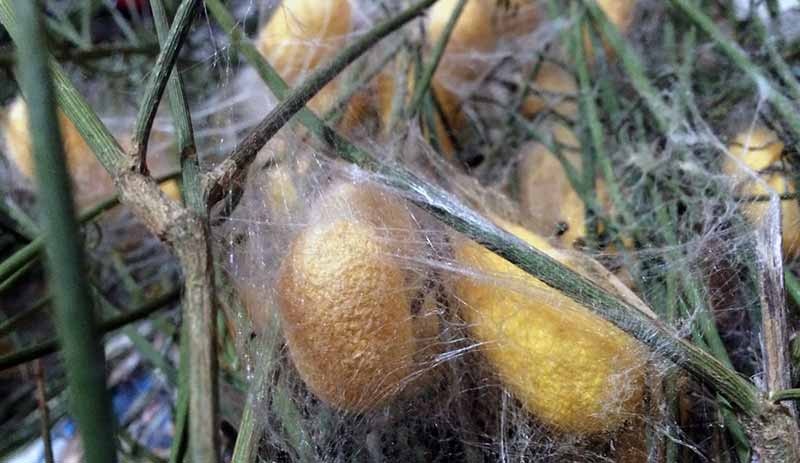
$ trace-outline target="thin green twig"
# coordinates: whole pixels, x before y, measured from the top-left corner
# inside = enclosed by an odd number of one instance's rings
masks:
[[[702,11],[699,7],[689,0],[671,0],[671,2],[709,36],[722,51],[753,83],[757,88],[761,96],[771,103],[777,112],[784,120],[800,144],[800,117],[796,104],[789,100],[758,66],[750,60],[746,52],[741,49],[735,41],[725,35],[717,26],[711,18]]]
[[[800,401],[800,388],[795,388],[793,389],[789,389],[777,391],[770,394],[770,398],[773,402],[790,401]]]
[[[424,95],[428,91],[434,75],[444,54],[446,48],[460,16],[467,2],[466,0],[459,0],[454,7],[442,33],[438,39],[431,55],[430,62],[423,69],[420,78],[415,82],[413,95],[407,109],[407,118],[412,118],[418,109]]]
[[[6,259],[0,265],[0,281],[6,281],[21,269],[37,258],[44,247],[45,241],[44,235],[39,235],[34,237],[31,241]],[[80,223],[86,223],[92,221],[104,212],[114,207],[119,204],[119,197],[115,194],[84,210],[80,215]],[[157,182],[163,182],[177,178],[180,172],[174,171],[157,178]]]
[[[153,313],[178,301],[179,295],[179,291],[175,290],[146,303],[139,307],[108,319],[102,321],[97,328],[98,334],[104,334],[121,328],[127,325],[141,320],[148,317]],[[60,347],[58,341],[54,339],[50,339],[29,347],[7,355],[0,358],[0,371],[12,368],[40,357],[59,351]]]
[[[612,161],[605,147],[605,139],[592,87],[583,39],[584,21],[578,21],[573,28],[572,40],[574,44],[575,52],[573,56],[577,70],[580,92],[580,102],[585,114],[585,118],[589,131],[591,143],[591,148],[594,153],[593,160],[588,166],[584,166],[585,180],[591,183],[586,186],[592,198],[596,198],[594,184],[595,164],[599,165],[601,173],[606,184],[612,204],[616,213],[621,214],[625,225],[629,225],[635,222],[634,218],[620,190],[613,168]]]
[[[49,295],[46,295],[35,302],[28,308],[19,312],[0,323],[0,338],[8,335],[14,332],[18,324],[36,314],[50,303],[51,299]]]
[[[610,22],[603,11],[597,6],[593,0],[583,0],[588,10],[598,24],[600,30],[616,54],[620,57],[622,66],[629,77],[633,86],[645,102],[659,130],[664,134],[668,133],[672,116],[670,109],[659,95],[658,91],[652,84],[646,74],[644,65],[635,51],[626,42],[615,25]]]
[[[152,75],[145,89],[145,93],[137,117],[133,137],[133,145],[134,166],[142,172],[146,172],[146,149],[156,112],[177,59],[178,53],[185,39],[197,9],[200,4],[199,0],[183,0],[176,13],[174,21],[168,35],[162,42],[162,48],[155,65]]]

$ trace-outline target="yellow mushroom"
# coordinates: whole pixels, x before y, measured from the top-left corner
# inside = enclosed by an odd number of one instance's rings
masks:
[[[544,423],[564,432],[576,434],[588,434],[614,431],[632,414],[643,396],[646,358],[646,350],[631,337],[587,309],[496,255],[463,237],[455,242],[455,258],[458,263],[468,269],[481,272],[484,276],[465,275],[456,277],[454,284],[455,295],[462,303],[462,314],[472,338],[481,345],[485,357],[508,389],[519,399],[523,406]],[[552,247],[542,238],[514,225],[502,224],[507,230],[568,266],[574,265],[571,260]]]

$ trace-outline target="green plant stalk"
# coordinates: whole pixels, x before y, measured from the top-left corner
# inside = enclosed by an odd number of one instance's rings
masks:
[[[226,194],[230,187],[238,188],[247,167],[267,141],[296,114],[301,123],[306,126],[311,125],[319,129],[325,125],[320,119],[304,106],[313,96],[351,63],[383,38],[415,18],[437,0],[420,0],[398,14],[377,24],[355,42],[348,46],[326,65],[313,72],[290,94],[289,88],[280,76],[261,56],[253,45],[247,41],[244,35],[236,26],[236,22],[219,0],[210,0],[204,4],[225,31],[230,34],[232,44],[236,49],[241,49],[250,63],[261,63],[254,66],[259,75],[271,83],[270,88],[280,101],[277,107],[260,122],[240,144],[236,151],[206,176],[206,197],[209,205],[215,204]]]
[[[748,58],[747,54],[742,50],[714,24],[713,20],[689,0],[671,0],[671,2],[699,27],[705,33],[710,36],[723,53],[751,80],[784,120],[794,135],[796,139],[800,139],[800,116],[796,105],[783,95],[760,68]]]
[[[110,172],[115,172],[126,165],[126,156],[124,151],[87,103],[70,82],[57,62],[50,60],[50,67],[52,80],[59,106],[71,121],[79,128],[82,136],[106,170]],[[21,37],[16,16],[10,5],[10,0],[0,0],[0,22],[4,26],[15,43],[20,43]]]
[[[493,146],[491,152],[486,162],[483,174],[483,182],[497,177],[498,169],[506,161],[508,161],[508,155],[503,153],[509,153],[513,152],[511,148],[512,142],[516,142],[519,138],[519,131],[515,119],[521,114],[524,103],[526,99],[532,90],[531,81],[533,81],[540,71],[544,62],[544,58],[542,54],[538,54],[535,64],[529,70],[525,71],[525,76],[519,89],[513,97],[510,107],[513,108],[508,114],[504,123],[505,131],[505,135],[500,138],[500,142]]]
[[[256,406],[258,391],[264,386],[264,374],[260,368],[250,386],[250,392],[237,432],[237,437],[231,459],[231,463],[248,463],[253,461],[258,442],[259,434],[261,427],[258,422],[262,419],[258,415]]]
[[[405,109],[405,105],[408,100],[409,92],[408,86],[410,77],[407,72],[395,73],[396,77],[394,80],[394,93],[391,102],[391,108],[389,113],[388,122],[382,129],[384,134],[392,133],[397,126],[398,122],[402,120]],[[399,55],[399,58],[393,62],[394,70],[400,69],[401,70],[408,69],[412,62],[412,53],[410,44],[405,42]]]
[[[265,393],[265,389],[270,387],[270,379],[274,373],[282,338],[280,332],[280,327],[278,317],[273,317],[266,331],[260,336],[263,341],[259,350],[265,358],[258,362],[254,379],[249,386],[247,403],[239,425],[237,439],[235,444],[231,463],[248,463],[252,461],[257,447],[261,431],[264,425],[257,415],[258,405]]]
[[[184,339],[189,337],[188,324],[182,322],[180,334],[180,359],[178,375],[178,387],[173,440],[170,450],[169,463],[183,463],[187,449],[188,435],[189,399],[190,399],[189,380],[189,342]]]
[[[36,262],[36,256],[34,256],[26,262],[19,268],[10,275],[4,280],[0,284],[0,294],[11,288],[30,270],[35,266]]]
[[[430,61],[423,69],[420,78],[415,82],[413,95],[410,103],[407,109],[407,118],[412,118],[420,106],[423,97],[429,88],[436,70],[444,54],[447,45],[459,18],[467,2],[466,0],[459,0],[457,4],[455,5],[441,36],[437,41],[432,53]]]
[[[788,401],[800,401],[800,388],[795,388],[793,389],[789,389],[777,391],[770,394],[770,398],[773,402]]]
[[[50,65],[55,80],[58,100],[62,110],[74,124],[102,164],[128,196],[128,202],[151,230],[170,244],[180,259],[185,274],[184,303],[189,314],[198,314],[198,317],[189,317],[185,321],[191,325],[192,339],[199,343],[211,342],[213,338],[213,318],[202,316],[213,302],[208,255],[195,245],[201,242],[207,252],[207,229],[195,215],[167,201],[155,186],[151,178],[136,172],[136,167],[72,84],[66,77],[58,64],[52,61]],[[216,453],[220,449],[213,443],[218,435],[213,422],[214,413],[210,404],[217,403],[214,397],[204,398],[197,397],[195,403],[194,421],[216,430],[205,437],[197,435],[193,438],[204,451],[197,461],[211,461],[210,454]],[[202,359],[193,358],[192,370],[194,379],[191,384],[212,385],[216,379],[212,376],[214,356],[208,356]],[[20,39],[16,18],[9,5],[9,0],[0,0],[0,20],[16,42]],[[202,320],[212,320],[205,331]],[[196,350],[210,353],[212,349]]]
[[[136,32],[129,22],[117,8],[107,5],[105,9],[111,16],[115,24],[125,37],[127,41],[133,44],[139,44],[141,41]],[[86,46],[90,46],[92,44],[87,43]]]
[[[80,23],[81,29],[80,34],[83,41],[87,43],[91,42],[92,17],[93,17],[95,8],[94,1],[89,0],[84,2],[80,9]]]
[[[662,99],[646,75],[642,61],[633,49],[627,44],[615,25],[610,22],[603,11],[597,6],[593,0],[583,0],[584,3],[591,15],[598,24],[600,30],[614,51],[620,58],[623,69],[629,77],[634,88],[644,100],[659,130],[664,134],[668,133],[672,116],[670,109]]]
[[[61,18],[53,17],[49,17],[45,19],[46,28],[48,32],[52,33],[54,37],[63,37],[66,41],[70,42],[78,48],[86,48],[91,45],[83,39],[70,21],[62,21]]]
[[[593,160],[599,165],[601,173],[605,181],[613,205],[616,212],[622,215],[625,224],[636,223],[627,204],[624,200],[614,173],[610,157],[605,149],[605,141],[596,103],[593,93],[582,33],[584,21],[579,21],[573,28],[572,40],[576,51],[573,55],[577,70],[580,92],[580,101],[585,113],[591,140],[591,146],[594,152]],[[596,200],[594,184],[594,162],[591,162],[586,171],[593,175],[583,180],[589,180],[593,183],[587,187],[592,198]]]
[[[198,162],[193,128],[188,105],[180,76],[176,70],[171,74],[167,83],[168,101],[175,126],[176,136],[181,165],[183,193],[184,200],[191,209],[198,213],[205,214],[205,205],[202,191],[200,170]],[[165,8],[161,0],[151,0],[151,7],[160,43],[165,43],[170,37],[166,35],[168,26]]]
[[[702,340],[704,348],[728,368],[733,370],[732,362],[719,334],[714,320],[710,313],[707,304],[703,299],[700,290],[689,276],[688,268],[679,268],[668,273],[667,278],[671,281],[676,271],[675,279],[683,281],[683,292],[688,298],[686,316],[694,319],[692,330],[695,337]],[[718,397],[717,403],[722,415],[724,423],[736,446],[736,451],[742,461],[749,461],[750,445],[741,424],[730,410],[729,405]],[[664,202],[659,199],[655,208],[659,222],[666,244],[673,250],[669,252],[669,260],[673,262],[682,262],[683,258],[675,249],[679,245],[678,238],[671,224],[675,224],[675,219],[668,216],[664,207],[657,207]],[[689,313],[689,307],[693,307],[693,313]]]
[[[97,329],[98,334],[105,334],[146,318],[155,312],[179,300],[179,292],[176,290],[154,299],[134,309],[104,320],[100,323]],[[61,347],[57,339],[50,339],[0,358],[0,371],[12,368],[40,357],[59,351]]]
[[[44,235],[38,235],[33,238],[31,242],[21,248],[0,264],[0,281],[5,281],[12,276],[22,268],[38,257],[43,248],[45,243],[45,239]],[[117,195],[113,195],[84,210],[80,216],[80,222],[85,223],[94,219],[104,212],[119,204],[119,199]],[[161,182],[173,179],[177,177],[179,172],[175,171],[167,174],[158,178],[157,181]],[[38,229],[30,229],[34,233],[38,232]]]
[[[29,240],[33,238],[37,233],[38,227],[35,223],[18,205],[11,201],[5,202],[0,200],[0,213],[7,216],[13,223],[14,231]]]
[[[424,129],[422,133],[425,137],[427,141],[436,152],[443,153],[443,141],[439,136],[436,126],[437,118],[441,117],[442,113],[440,112],[433,92],[423,96],[422,105],[419,111],[421,116],[421,125]],[[448,133],[443,133],[443,137],[451,138]],[[445,119],[438,119],[444,124],[446,124]]]
[[[796,101],[800,101],[800,84],[794,75],[789,65],[780,54],[780,51],[771,38],[762,19],[756,15],[753,21],[754,27],[759,38],[763,43],[767,50],[772,66],[785,84],[792,99]]]
[[[656,307],[660,316],[664,319],[668,326],[674,327],[678,314],[678,272],[674,269],[670,268],[664,277],[664,293],[663,302]],[[673,208],[666,206],[654,181],[650,186],[651,201],[656,212],[657,227],[662,230],[667,230],[674,235],[669,227],[674,223],[676,215]],[[672,374],[664,379],[662,386],[665,396],[667,420],[677,424],[677,417],[679,412],[678,399],[680,392],[680,385],[677,379],[677,375]],[[674,463],[678,461],[678,445],[669,435],[663,439],[665,447],[665,463]],[[674,261],[673,256],[667,256],[665,260]]]
[[[129,326],[123,326],[121,331],[129,340],[145,361],[150,363],[155,369],[160,370],[170,384],[176,385],[178,377],[177,372],[169,363],[162,354],[157,351],[150,342],[133,327]],[[110,318],[121,314],[120,309],[111,303],[102,293],[97,287],[93,287],[95,299],[101,307],[105,317]]]
[[[800,306],[800,282],[796,276],[792,272],[789,268],[784,268],[784,278],[785,288],[787,292],[792,299],[799,308]]]
[[[342,137],[310,113],[300,120],[308,130],[329,146],[336,156],[374,173],[388,186],[397,189],[412,201],[445,223],[557,290],[600,315],[651,348],[681,366],[724,397],[740,412],[747,416],[757,416],[763,412],[763,401],[754,385],[701,349],[679,338],[659,321],[651,318],[623,301],[619,300],[588,280],[473,212],[448,193],[419,179],[401,166],[383,164]],[[225,30],[232,31],[232,25],[220,12],[219,0],[206,0],[212,14]],[[286,91],[286,83],[272,70],[265,81],[273,92],[279,95]],[[254,62],[246,55],[247,59],[257,68],[272,68],[259,55]],[[241,42],[234,41],[233,46],[238,49]]]
[[[345,91],[339,95],[331,107],[322,118],[327,124],[334,125],[343,117],[346,112],[346,106],[356,94],[363,91],[377,75],[381,74],[386,69],[387,65],[394,60],[401,47],[395,47],[395,49],[388,53],[370,69],[367,69],[355,79],[349,83]]]
[[[183,0],[176,13],[174,22],[166,38],[163,30],[166,21],[163,8],[157,9],[163,21],[156,20],[157,33],[161,44],[161,52],[158,57],[151,77],[146,87],[144,97],[137,116],[133,138],[133,151],[135,166],[139,168],[142,172],[146,172],[146,150],[153,122],[159,105],[171,74],[177,76],[173,71],[178,54],[188,32],[197,9],[200,4],[199,0]],[[175,125],[180,127],[182,121]]]
[[[18,250],[4,261],[0,265],[0,281],[5,281],[10,278],[21,269],[27,265],[37,257],[44,246],[45,240],[43,236],[39,236],[29,243]]]
[[[214,303],[194,308],[193,314],[188,306],[183,314],[184,326],[199,326],[200,333],[212,333],[205,339],[198,339],[191,335],[194,331],[188,331],[182,327],[180,342],[179,386],[174,443],[170,453],[170,459],[182,457],[185,453],[187,433],[189,437],[189,444],[194,460],[218,460],[218,405],[217,364],[214,331],[212,327],[216,312]],[[181,165],[184,203],[203,219],[203,225],[206,231],[204,243],[206,256],[211,256],[207,241],[208,215],[201,183],[201,176],[191,118],[180,76],[176,68],[170,75],[167,85],[168,101],[175,126]],[[159,41],[163,46],[169,42],[167,13],[162,0],[151,0],[150,4]],[[206,281],[211,283],[208,290],[214,300],[214,266],[209,264]],[[209,365],[211,369],[207,375],[194,366]],[[190,415],[190,410],[194,410],[195,420]],[[211,418],[201,418],[208,412]]]
[[[0,325],[0,338],[4,337],[14,332],[15,328],[21,321],[25,320],[34,315],[47,306],[51,299],[49,295],[43,297],[35,302],[28,308],[3,321]]]
[[[33,138],[32,142],[43,213],[43,228],[50,239],[46,240],[49,281],[54,300],[55,324],[63,348],[62,352],[66,367],[70,393],[70,408],[80,431],[86,462],[91,463],[106,463],[116,461],[113,417],[105,381],[105,360],[94,318],[93,304],[89,287],[84,277],[85,266],[81,241],[74,213],[69,176],[62,148],[43,30],[36,2],[17,0],[15,4],[19,16],[20,83],[28,101],[31,132],[48,135]]]

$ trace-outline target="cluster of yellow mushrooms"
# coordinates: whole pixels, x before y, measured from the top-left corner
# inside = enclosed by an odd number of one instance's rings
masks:
[[[434,368],[442,320],[427,279],[412,262],[428,252],[413,208],[403,200],[367,183],[337,183],[324,190],[311,208],[308,225],[294,239],[281,263],[275,288],[290,358],[310,391],[333,407],[357,413],[372,409],[425,386],[427,377]],[[633,413],[643,397],[647,353],[634,339],[567,297],[466,238],[452,234],[450,257],[459,269],[434,285],[444,288],[468,336],[480,347],[484,359],[507,389],[538,420],[566,433],[585,434],[614,431]],[[480,55],[491,53],[501,39],[531,32],[541,14],[539,4],[531,0],[467,0],[431,86],[447,120],[436,123],[443,140],[456,136],[463,122],[460,90],[486,71]],[[353,28],[350,0],[284,0],[258,35],[256,45],[292,86],[341,50]],[[521,170],[532,174],[521,179],[522,206],[532,219],[528,225],[540,234],[517,225],[498,221],[500,226],[580,273],[574,261],[545,237],[561,222],[570,225],[558,244],[567,248],[585,233],[583,203],[569,183],[556,156],[540,143],[523,147]],[[84,207],[113,192],[111,182],[73,126],[62,114],[60,118],[67,160],[76,185],[77,203]],[[545,62],[533,83],[536,93],[526,100],[521,110],[528,117],[549,109],[565,119],[577,118],[576,85],[570,74],[556,64]],[[368,111],[374,111],[382,128],[387,129],[399,79],[388,72],[377,75],[369,89],[359,92],[347,105],[341,127],[354,127]],[[771,131],[758,129],[736,138],[729,149],[734,156],[724,169],[733,176],[735,157],[756,172],[778,163],[783,146]],[[3,119],[6,151],[20,172],[30,178],[33,172],[24,103],[17,99]],[[426,15],[427,47],[434,48],[458,1],[439,0]],[[762,195],[768,187],[781,193],[795,191],[778,172],[742,180],[742,191]],[[624,30],[630,23],[633,1],[597,1],[614,24]],[[331,82],[309,103],[312,110],[323,113],[331,109],[343,89],[339,78]],[[565,147],[569,158],[580,151],[575,135],[561,122],[549,124],[554,141]],[[783,202],[784,222],[799,223],[800,213],[796,201]],[[788,255],[797,249],[796,226],[789,237],[784,233],[784,249]],[[745,216],[755,219],[765,206],[756,204],[745,208]],[[542,187],[547,189],[545,196],[560,195],[560,200],[544,206]],[[440,148],[445,156],[454,150],[451,142]],[[260,301],[244,301],[248,307]],[[259,308],[247,307],[253,315]]]

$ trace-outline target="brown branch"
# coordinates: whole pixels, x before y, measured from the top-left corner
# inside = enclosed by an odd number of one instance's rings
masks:
[[[55,463],[52,447],[52,441],[50,431],[50,424],[49,411],[47,403],[44,379],[44,374],[41,359],[37,359],[34,363],[33,368],[33,374],[36,385],[36,397],[37,403],[40,413],[40,425],[44,450],[44,457],[45,463]]]
[[[762,366],[764,370],[764,380],[768,393],[792,388],[791,367],[788,350],[790,344],[789,337],[783,279],[783,265],[780,238],[776,243],[770,233],[780,225],[780,214],[767,214],[767,223],[759,229],[758,237],[759,245],[756,249],[768,251],[758,260],[763,263],[759,265],[759,293],[761,312],[761,334]],[[796,454],[800,454],[800,432],[796,407],[792,404],[776,405],[776,413],[786,414],[785,427],[780,431],[787,432],[787,437]]]

